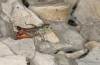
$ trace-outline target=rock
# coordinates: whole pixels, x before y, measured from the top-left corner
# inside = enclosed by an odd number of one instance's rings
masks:
[[[35,48],[33,39],[29,38],[27,38],[19,40],[13,40],[12,38],[8,38],[3,41],[2,42],[8,46],[13,52],[13,53],[18,55],[22,55],[28,58],[28,59],[32,59],[35,55]]]
[[[99,31],[100,26],[100,22],[98,22],[93,25],[93,29],[95,29],[95,30],[99,35],[100,33],[100,29]]]
[[[31,62],[30,65],[57,65],[57,62],[56,64],[55,60],[54,56],[48,55],[49,54],[44,54],[37,52],[36,51],[36,56],[34,58]]]
[[[59,53],[55,55],[54,55],[57,61],[58,65],[77,65],[76,61],[72,59],[66,58],[64,54],[60,53],[62,54]]]
[[[84,25],[85,24],[89,24],[93,25],[95,22],[99,22],[100,20],[100,16],[99,18],[100,14],[100,8],[99,10],[100,4],[99,5],[100,1],[98,0],[90,0],[92,1],[86,0],[80,0],[76,9],[73,14],[74,18],[75,16],[76,18],[80,23],[80,24]]]
[[[22,56],[8,56],[4,57],[0,57],[0,65],[27,65],[26,58]]]
[[[8,0],[4,3],[1,3],[2,8],[2,12],[8,17],[10,16],[12,8],[12,3],[16,2],[20,2],[17,0]],[[8,6],[9,6],[9,7],[8,8]]]
[[[71,51],[75,50],[73,47],[73,46],[65,44],[60,43],[54,44],[50,42],[44,41],[40,42],[37,42],[35,46],[36,46],[36,50],[42,53],[51,54],[53,54],[59,51],[59,50],[66,51]]]
[[[0,57],[5,56],[13,55],[13,53],[9,48],[8,46],[7,46],[1,42],[0,43]]]
[[[79,49],[83,49],[83,47],[85,40],[80,34],[81,33],[79,33],[73,29],[71,29],[68,25],[67,27],[66,23],[59,23],[57,24],[52,24],[51,26],[53,30],[57,35],[60,40],[61,43],[63,44],[72,45],[74,47],[72,48]]]
[[[70,6],[68,3],[53,3],[55,4],[47,3],[35,3],[34,5],[29,7],[29,9],[33,11],[35,13],[41,18],[48,20],[57,22],[60,21],[66,21],[68,19],[69,15],[67,14],[69,14],[69,10]],[[42,5],[42,6],[41,7],[41,5]]]
[[[100,43],[95,41],[89,41],[91,42],[87,42],[85,45],[88,49],[92,49],[97,47],[100,48]]]
[[[75,59],[79,58],[83,55],[89,51],[86,49],[82,49],[84,50],[80,50],[72,53],[66,53],[66,57],[71,59]]]
[[[87,56],[83,58],[77,60],[78,64],[79,65],[99,65],[100,63],[100,49],[98,48],[93,48],[93,50],[91,50]]]
[[[28,9],[19,2],[14,0],[13,1],[11,0],[12,1],[8,0],[8,2],[4,3],[2,3],[2,10],[4,14],[6,14],[8,18],[10,18],[13,24],[13,25],[16,32],[16,27],[15,29],[16,26],[20,26],[24,28],[30,28],[34,26],[32,25],[36,26],[40,26],[44,23],[43,22],[42,20],[38,18],[39,17],[35,15],[32,11]],[[8,6],[9,6],[9,7],[8,8]],[[7,10],[8,10],[8,11],[7,12]],[[20,13],[21,13],[21,14],[20,15]]]
[[[8,37],[10,37],[14,38],[15,34],[14,36],[15,33],[13,29],[12,24],[9,22],[4,21],[1,17],[0,19],[0,40],[2,40]]]
[[[17,2],[16,2],[12,4],[12,8],[13,8],[11,13],[11,17],[10,17],[12,22],[13,22],[14,27],[15,26],[19,26],[25,28],[30,28],[34,26],[38,26],[36,27],[41,26],[44,24],[42,20],[37,17],[39,16],[37,16],[30,10],[29,10],[25,7],[19,3]]]
[[[66,42],[67,43],[71,45],[73,45],[73,47],[76,47],[74,48],[78,49],[81,48],[79,49],[83,48],[84,43],[83,45],[84,42],[84,38],[78,33],[74,31],[70,30],[68,31],[67,31],[62,35]]]
[[[100,42],[100,35],[99,34],[93,26],[94,25],[82,25],[80,29],[80,33],[84,38],[88,40],[93,41],[93,40],[96,41]]]

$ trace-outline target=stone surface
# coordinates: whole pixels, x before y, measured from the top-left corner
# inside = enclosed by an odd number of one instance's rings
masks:
[[[32,59],[35,55],[35,48],[33,39],[27,38],[19,40],[13,40],[12,38],[8,38],[6,39],[3,41],[1,41],[5,44],[11,49],[14,54],[22,55],[28,58],[28,59]]]
[[[100,35],[99,34],[93,26],[94,25],[82,25],[80,29],[80,33],[84,38],[88,40],[93,41],[93,40],[96,41],[100,42]]]
[[[54,56],[48,55],[49,54],[44,54],[37,52],[36,51],[36,56],[34,58],[31,62],[30,65],[57,65],[56,61],[55,60]]]
[[[12,24],[9,22],[4,21],[1,17],[0,20],[0,40],[2,40],[8,37],[9,37],[9,36],[14,38],[15,35],[13,34],[16,32],[14,32]]]
[[[72,53],[66,53],[66,57],[72,59],[76,59],[81,57],[79,56],[85,55],[83,54],[87,53],[88,50],[86,49],[82,49],[84,50],[80,50]]]
[[[34,14],[33,12],[25,7],[25,6],[22,5],[19,1],[16,0],[8,0],[6,3],[3,3],[1,5],[2,6],[2,10],[3,12],[6,16],[4,16],[2,14],[3,18],[6,17],[6,19],[5,20],[10,18],[11,21],[12,21],[13,25],[16,32],[16,28],[15,28],[16,26],[20,26],[24,28],[30,28],[35,26],[41,26],[42,24],[44,24],[42,20],[38,18],[38,16]],[[8,6],[10,6],[8,7]],[[6,16],[8,16],[6,17]],[[20,13],[21,13],[21,14]],[[7,17],[8,17],[8,18]]]
[[[0,42],[0,57],[5,56],[13,55],[13,53],[8,46],[7,47],[4,43]]]
[[[89,0],[80,0],[78,4],[78,6],[73,14],[74,18],[75,16],[76,18],[80,23],[80,24],[84,25],[82,24],[88,24],[92,25],[96,22],[99,22],[100,20],[100,16],[99,18],[100,14],[100,8],[99,10],[100,4],[99,5],[100,1],[98,0],[91,0],[89,3]]]
[[[34,26],[38,26],[36,27],[41,26],[44,24],[42,20],[38,18],[38,16],[33,13],[33,12],[22,5],[20,3],[16,2],[12,4],[12,8],[11,17],[10,18],[13,23],[14,26],[19,26],[25,28],[30,28]]]
[[[27,65],[26,58],[22,56],[8,56],[4,57],[0,57],[0,65]]]
[[[87,56],[83,58],[77,60],[78,64],[79,65],[99,65],[100,63],[100,49],[98,48],[93,48],[95,49],[91,50]]]
[[[91,42],[87,42],[85,45],[88,49],[92,49],[97,47],[100,48],[100,43],[95,41],[89,41]]]
[[[53,3],[55,4],[47,3],[35,3],[34,5],[29,7],[29,9],[30,9],[34,12],[41,18],[52,21],[56,21],[54,22],[59,21],[66,21],[68,19],[69,15],[67,14],[69,14],[69,10],[70,6],[68,3]],[[41,7],[41,5],[42,5],[42,6]]]
[[[54,44],[50,42],[45,41],[41,42],[36,43],[35,47],[36,45],[36,50],[42,53],[51,54],[53,54],[60,50],[65,51],[73,51],[74,50],[73,46],[65,44],[60,43]]]
[[[67,27],[66,23],[58,23],[56,24],[52,24],[51,26],[53,30],[57,35],[59,38],[61,43],[64,44],[72,45],[74,47],[72,48],[79,49],[83,49],[84,41],[86,40],[79,34],[81,33],[79,33],[73,29],[71,29],[68,25]]]
[[[17,0],[6,0],[6,2],[5,3],[1,3],[3,13],[7,16],[9,17],[11,13],[12,7],[12,3],[16,2],[20,2]],[[9,6],[9,7],[8,8],[8,6]]]
[[[76,61],[71,59],[65,57],[67,56],[63,55],[65,54],[59,53],[55,55],[54,55],[58,63],[58,65],[77,65]]]

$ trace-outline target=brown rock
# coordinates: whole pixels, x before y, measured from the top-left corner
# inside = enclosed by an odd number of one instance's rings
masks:
[[[67,17],[68,19],[68,14],[70,5],[67,3],[52,3],[54,4],[49,3],[45,4],[47,3],[35,3],[34,6],[30,6],[29,9],[30,9],[34,12],[41,18],[48,20],[55,21],[66,21]],[[42,5],[42,6],[41,7],[41,5]]]
[[[100,48],[100,43],[95,41],[89,41],[91,42],[87,42],[85,45],[88,49],[92,49],[96,47]]]

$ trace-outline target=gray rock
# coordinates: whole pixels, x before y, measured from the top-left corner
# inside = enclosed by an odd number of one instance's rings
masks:
[[[12,27],[13,27],[11,23],[9,22],[4,21],[1,17],[0,20],[0,40],[4,40],[2,39],[5,38],[9,37],[9,36],[14,38],[15,35],[13,34],[15,33]]]
[[[51,54],[53,54],[59,51],[59,50],[66,51],[70,51],[74,50],[73,46],[65,44],[63,44],[59,43],[55,44],[45,41],[41,42],[35,44],[38,44],[36,46],[36,50],[42,53]]]
[[[0,57],[5,56],[13,55],[13,53],[9,48],[8,46],[7,46],[1,42],[0,43]]]
[[[71,59],[75,59],[80,58],[80,57],[88,52],[88,49],[81,49],[83,50],[76,51],[72,53],[66,53],[66,57]]]
[[[77,60],[78,64],[79,65],[100,65],[100,48],[93,48],[95,49],[91,50],[87,56],[83,58]]]
[[[99,10],[100,4],[99,5],[100,1],[98,0],[90,0],[92,1],[86,0],[80,0],[78,4],[78,6],[73,14],[74,18],[75,16],[76,18],[80,23],[80,24],[84,25],[82,24],[89,24],[93,25],[93,23],[98,22],[100,21],[100,16],[99,18],[100,14],[100,8]]]
[[[16,55],[17,56],[12,56],[0,57],[0,65],[27,65],[26,58],[22,56],[18,56]]]
[[[78,49],[82,49],[83,48],[83,44],[85,40],[78,32],[73,29],[71,29],[68,25],[67,27],[66,23],[58,23],[56,24],[52,24],[51,26],[53,30],[58,36],[58,38],[59,38],[61,43],[66,44],[72,45],[74,47],[72,48]]]
[[[46,54],[41,54],[43,53],[36,52],[36,56],[34,58],[30,63],[30,65],[57,65],[56,61],[55,60],[54,56]]]
[[[100,43],[100,36],[98,32],[97,33],[97,28],[99,27],[95,26],[93,28],[93,25],[82,25],[80,31],[80,33],[85,39],[93,41],[94,40],[95,41],[99,41]],[[98,29],[98,31],[99,31],[99,30]]]
[[[59,53],[55,55],[54,55],[58,63],[58,65],[77,65],[77,62],[75,60],[67,58],[65,55],[66,54]]]
[[[3,41],[2,42],[8,46],[13,52],[13,53],[18,55],[22,55],[26,57],[28,58],[26,59],[30,59],[34,58],[35,54],[35,48],[33,39],[27,38],[19,40],[13,40],[12,38],[8,38]]]

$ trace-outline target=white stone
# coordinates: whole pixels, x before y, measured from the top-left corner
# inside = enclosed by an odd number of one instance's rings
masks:
[[[13,55],[13,53],[8,46],[7,47],[4,43],[0,42],[0,57],[5,56]]]
[[[8,16],[9,17],[11,13],[12,7],[12,3],[17,2],[19,1],[17,0],[7,0],[6,3],[1,3],[3,13],[7,15],[5,16]]]
[[[12,4],[12,8],[11,17],[10,18],[13,23],[14,26],[19,26],[25,28],[30,28],[35,26],[39,27],[37,26],[42,26],[44,24],[42,20],[39,18],[38,17],[38,16],[33,13],[33,12],[22,5],[20,3],[16,2]]]
[[[8,56],[4,57],[0,57],[0,65],[27,65],[26,58],[22,56]]]
[[[2,41],[2,42],[8,46],[13,52],[14,53],[20,55],[22,55],[28,58],[28,59],[32,59],[35,55],[35,48],[33,39],[29,38],[27,38],[19,40],[13,40],[12,38],[8,38]]]
[[[37,52],[36,51],[36,55],[33,60],[32,60],[30,65],[58,65],[55,63],[55,59],[54,56],[48,55],[49,54],[44,54]]]

